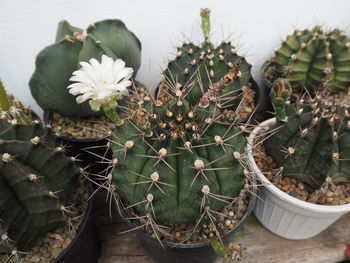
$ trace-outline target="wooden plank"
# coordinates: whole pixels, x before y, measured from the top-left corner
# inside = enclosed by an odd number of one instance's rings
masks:
[[[249,222],[243,226],[243,233],[239,237],[235,239],[235,242],[243,244],[247,247],[246,256],[243,261],[249,263],[266,263],[264,262],[273,263],[293,263],[297,262],[310,263],[326,263],[339,262],[344,260],[344,256],[345,244],[350,243],[350,213],[341,219],[329,228],[317,236],[311,239],[294,241],[281,238],[273,234],[259,224],[255,218],[251,218]]]
[[[273,234],[259,224],[253,215],[248,220],[232,239],[233,242],[242,244],[248,248],[242,262],[247,263],[292,263],[296,262],[311,263],[326,263],[339,262],[344,260],[344,254],[345,244],[350,244],[350,214],[344,216],[328,229],[317,236],[308,240],[295,241],[287,240],[279,237]],[[102,245],[102,255],[98,263],[154,263],[142,246],[136,234],[132,232],[120,235],[119,233],[128,229],[126,225],[117,214],[116,209],[112,210],[112,218],[110,218],[108,211],[108,205],[105,200],[105,193],[99,192],[96,196],[95,220],[98,228]],[[224,262],[220,259],[216,259],[215,263],[219,263]]]

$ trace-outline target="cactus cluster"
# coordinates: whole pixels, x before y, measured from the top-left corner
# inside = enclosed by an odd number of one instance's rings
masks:
[[[37,238],[45,233],[65,224],[67,220],[65,210],[69,199],[77,183],[80,170],[74,163],[74,158],[66,157],[62,148],[56,146],[56,138],[47,127],[43,127],[37,123],[32,123],[27,125],[13,124],[6,120],[0,120],[0,253],[13,253],[29,250]]]
[[[275,82],[271,92],[271,97],[276,109],[277,123],[270,130],[272,134],[265,140],[264,145],[267,153],[272,157],[279,167],[283,167],[282,174],[284,176],[299,179],[316,190],[320,188],[323,184],[331,182],[335,184],[350,183],[350,97],[345,95],[344,103],[334,102],[330,96],[327,100],[321,95],[305,100],[298,98],[294,102],[287,98],[291,92],[291,88],[286,80],[280,79]]]
[[[334,92],[347,91],[350,85],[350,38],[345,35],[344,31],[337,29],[330,31],[324,31],[321,27],[317,26],[310,30],[308,29],[302,30],[297,30],[283,41],[281,47],[275,51],[275,56],[270,60],[270,64],[264,73],[267,80],[272,83],[278,78],[286,78],[290,83],[294,91],[298,92],[304,92],[305,88],[312,93],[322,90],[328,90]]]
[[[155,100],[144,90],[135,91],[132,96],[129,117],[123,125],[116,128],[112,135],[111,146],[114,156],[113,162],[114,166],[113,170],[109,177],[110,182],[122,200],[126,208],[134,208],[140,218],[159,223],[169,225],[186,223],[193,224],[204,219],[208,220],[218,216],[224,207],[228,206],[238,199],[241,191],[246,183],[243,164],[246,140],[241,127],[230,121],[231,116],[226,116],[220,109],[216,102],[210,101],[208,107],[204,108],[200,105],[200,101],[194,106],[189,101],[189,94],[184,92],[178,87],[169,87],[175,96],[165,102]]]
[[[70,95],[67,89],[70,83],[69,80],[73,72],[80,68],[79,62],[87,61],[93,58],[100,60],[102,55],[104,54],[114,59],[120,58],[125,61],[126,65],[134,69],[135,75],[140,65],[141,53],[141,45],[139,40],[132,32],[128,30],[123,22],[119,20],[105,20],[95,23],[89,26],[86,31],[72,26],[66,21],[59,22],[55,43],[43,49],[38,55],[36,59],[36,68],[29,83],[32,95],[42,109],[54,111],[64,116],[72,116],[85,117],[103,114],[100,112],[93,112],[88,103],[77,104],[74,96]]]
[[[248,110],[251,114],[255,106],[255,85],[250,72],[251,66],[244,57],[238,55],[236,49],[230,41],[223,41],[220,45],[216,46],[211,42],[209,37],[210,29],[210,9],[201,9],[202,27],[204,35],[204,42],[199,45],[194,44],[190,42],[183,43],[177,50],[177,54],[175,59],[169,62],[167,69],[164,72],[165,79],[159,86],[158,98],[165,99],[176,96],[176,94],[172,94],[169,86],[177,87],[184,93],[188,93],[188,100],[191,105],[196,105],[200,100],[202,108],[209,105],[209,101],[216,97],[220,111],[240,111],[247,110],[247,106],[253,108]],[[220,94],[220,96],[212,96],[213,91]],[[247,118],[249,114],[244,114],[243,119]]]

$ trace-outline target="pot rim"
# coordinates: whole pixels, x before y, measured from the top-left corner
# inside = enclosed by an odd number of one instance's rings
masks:
[[[265,72],[271,64],[271,61],[270,60],[266,60],[262,65],[260,70],[260,74],[262,77],[263,84],[270,89],[271,89],[272,85],[273,84],[269,82],[266,78],[264,72],[265,74]]]
[[[82,234],[84,230],[88,224],[89,219],[92,213],[93,207],[93,203],[94,197],[87,199],[88,205],[85,211],[84,218],[80,225],[79,224],[78,230],[74,238],[68,246],[60,253],[58,257],[55,258],[52,263],[55,263],[60,261],[68,252],[75,244],[79,238]],[[85,182],[85,183],[87,186],[87,190],[91,195],[92,190],[92,186],[90,182]]]
[[[254,158],[252,153],[254,140],[256,135],[263,129],[272,125],[276,122],[276,118],[272,118],[263,122],[256,127],[252,132],[248,138],[247,146],[248,160],[249,165],[255,174],[258,179],[262,182],[264,187],[266,188],[278,198],[288,203],[297,207],[319,213],[345,213],[350,212],[350,204],[338,205],[327,205],[315,204],[304,201],[291,196],[278,188],[267,179],[263,174],[257,165]]]
[[[254,209],[255,204],[256,200],[256,196],[255,195],[257,191],[256,180],[257,179],[253,178],[253,187],[252,192],[255,194],[249,193],[249,203],[246,212],[242,218],[235,227],[221,236],[221,239],[225,239],[236,232],[244,223],[251,214]],[[200,248],[207,247],[211,245],[211,240],[210,242],[206,242],[191,244],[184,244],[171,242],[169,241],[161,240],[161,242],[164,246],[164,248],[172,248],[187,249]],[[117,208],[119,213],[121,217],[127,224],[131,228],[135,228],[139,226],[126,217],[126,213],[123,210],[121,206],[121,200],[118,196],[117,203]],[[159,242],[157,239],[152,237],[140,229],[135,230],[141,235],[151,241],[155,242]]]

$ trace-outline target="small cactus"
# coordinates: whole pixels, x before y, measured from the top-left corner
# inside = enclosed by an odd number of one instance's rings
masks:
[[[250,72],[251,66],[244,57],[238,55],[235,47],[228,41],[223,41],[220,45],[216,46],[211,42],[209,37],[210,31],[210,9],[202,9],[201,12],[204,41],[202,44],[198,45],[188,42],[182,44],[177,50],[177,54],[175,59],[169,62],[167,69],[164,72],[164,81],[159,85],[158,99],[164,101],[177,95],[170,92],[173,90],[178,90],[185,94],[189,93],[187,99],[190,105],[195,105],[200,101],[200,107],[205,108],[209,105],[209,101],[215,96],[218,101],[217,105],[221,111],[230,110],[235,112],[246,107],[241,104],[247,95],[251,96],[254,104],[255,94],[255,86]],[[170,89],[168,86],[177,87],[177,89]],[[257,105],[249,105],[254,107]]]
[[[317,26],[310,30],[308,29],[302,30],[297,30],[283,41],[281,47],[275,51],[275,56],[271,60],[270,66],[266,69],[265,73],[268,80],[272,83],[276,79],[281,77],[287,79],[290,83],[296,93],[305,92],[305,89],[311,93],[324,90],[339,93],[337,92],[347,91],[350,85],[350,38],[345,35],[344,31],[337,29],[330,31],[324,31],[321,27]]]
[[[77,183],[80,170],[75,164],[73,159],[67,158],[60,147],[56,147],[56,138],[49,129],[37,123],[32,123],[27,125],[10,123],[6,120],[0,120],[0,243],[0,253],[10,253],[14,251],[25,251],[31,248],[36,239],[47,232],[66,223],[65,207]]]
[[[45,110],[52,110],[64,116],[74,116],[85,117],[103,114],[100,112],[93,112],[87,103],[77,104],[74,97],[69,94],[67,87],[69,86],[72,73],[80,68],[79,63],[83,61],[89,61],[92,57],[100,61],[102,54],[115,59],[119,58],[126,62],[126,65],[134,69],[135,75],[140,65],[141,55],[141,45],[139,40],[132,32],[128,30],[123,22],[119,20],[104,20],[96,23],[89,26],[86,31],[72,26],[66,21],[60,22],[56,37],[56,42],[42,50],[38,55],[36,59],[36,68],[29,83],[32,95],[39,105]]]
[[[279,78],[273,84],[270,93],[270,97],[276,113],[278,119],[282,120],[286,120],[288,116],[292,114],[294,111],[294,105],[291,105],[292,89],[292,88],[289,82],[285,79]]]
[[[324,97],[316,96],[305,101],[299,99],[291,105],[290,100],[284,98],[285,104],[287,110],[283,110],[282,100],[278,101],[273,97],[273,101],[275,105],[277,122],[270,130],[272,134],[268,136],[264,143],[266,151],[283,170],[282,174],[285,176],[299,179],[307,184],[316,190],[326,183],[331,182],[335,184],[350,183],[350,114],[349,95],[346,99],[347,103],[341,105],[330,101],[326,101]],[[282,86],[275,82],[274,91]],[[287,81],[283,79],[283,83],[288,86]]]

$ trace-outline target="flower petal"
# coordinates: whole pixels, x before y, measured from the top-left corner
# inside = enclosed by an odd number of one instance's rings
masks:
[[[88,71],[93,70],[92,66],[88,63],[83,61],[81,62],[80,63],[80,64],[85,71]]]
[[[115,75],[117,75],[125,66],[125,62],[123,60],[119,59],[118,59],[114,62],[113,73]]]
[[[104,90],[100,92],[97,94],[97,99],[102,100],[106,99],[106,97],[108,97],[112,95],[114,93],[110,90]]]
[[[132,68],[127,68],[129,67],[122,69],[116,76],[114,80],[114,82],[118,83],[120,80],[125,79],[125,80],[130,79],[134,71]]]
[[[85,84],[79,83],[74,83],[69,86],[68,85],[69,93],[73,95],[77,95],[81,93],[83,93],[84,88],[87,87]]]
[[[102,75],[102,79],[107,82],[112,82],[113,80],[113,67],[114,63],[113,59],[105,55],[103,55],[102,58],[101,69]]]
[[[128,89],[126,88],[131,85],[131,81],[125,81],[122,83],[118,83],[116,89],[116,90],[120,92],[123,92]]]
[[[114,60],[106,55],[101,55],[101,63],[94,58],[89,59],[89,63],[85,62],[80,62],[81,68],[73,72],[70,81],[77,82],[71,84],[67,87],[72,95],[79,95],[76,99],[77,103],[82,103],[88,100],[92,110],[99,110],[102,105],[112,104],[115,105],[117,100],[122,98],[122,96],[128,93],[127,87],[133,84],[130,80],[134,71],[133,69],[125,66],[125,62],[121,59]]]
[[[94,83],[90,77],[83,72],[77,72],[76,74],[72,76],[69,80],[72,81],[80,82],[86,85],[94,85]]]
[[[82,95],[80,97],[79,95],[76,99],[76,102],[79,104],[83,103],[85,101]]]

